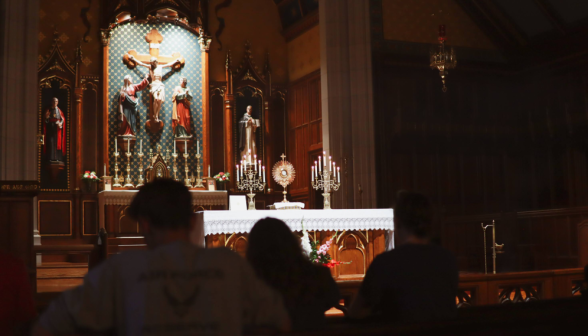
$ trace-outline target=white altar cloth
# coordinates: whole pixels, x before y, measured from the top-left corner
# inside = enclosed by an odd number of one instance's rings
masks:
[[[105,205],[130,205],[132,200],[138,191],[139,190],[112,190],[110,191],[102,191],[98,193],[99,217],[100,228],[105,228]],[[190,190],[192,197],[192,205],[217,206],[223,206],[226,210],[228,207],[228,196],[227,191]]]
[[[196,225],[192,238],[194,243],[208,235],[228,233],[248,233],[258,220],[267,217],[274,217],[283,221],[294,231],[302,231],[301,221],[304,217],[304,228],[309,231],[379,230],[393,231],[393,209],[335,209],[333,210],[267,210],[245,211],[205,211],[197,212]]]

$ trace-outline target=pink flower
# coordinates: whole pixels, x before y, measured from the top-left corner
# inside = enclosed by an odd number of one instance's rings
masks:
[[[224,175],[224,172],[220,172],[219,175],[222,176]]]
[[[89,174],[91,172],[89,171],[85,171],[86,174]]]

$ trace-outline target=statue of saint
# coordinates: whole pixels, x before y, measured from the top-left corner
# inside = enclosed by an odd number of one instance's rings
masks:
[[[120,94],[119,110],[121,123],[118,131],[118,135],[123,136],[135,136],[137,129],[137,107],[138,103],[137,96],[137,92],[144,89],[149,83],[149,76],[147,76],[138,84],[133,84],[131,75],[126,75],[124,78],[124,83],[121,89]]]
[[[253,118],[251,112],[252,114],[252,106],[247,106],[246,112],[241,119],[239,125],[240,136],[239,139],[239,150],[241,154],[241,157],[249,155],[253,158],[256,153],[256,147],[255,132],[259,124],[259,120]]]
[[[187,85],[187,77],[180,77],[180,86],[175,87],[172,97],[173,105],[172,121],[173,133],[175,137],[191,137],[191,133],[190,122],[191,118],[190,111],[190,105],[193,97]]]
[[[132,55],[128,54],[128,58],[133,61],[140,65],[148,68],[150,75],[152,81],[150,85],[150,92],[153,98],[152,115],[155,120],[155,122],[159,123],[159,113],[163,104],[165,97],[164,85],[162,81],[163,77],[162,70],[164,68],[171,67],[175,64],[180,62],[179,58],[171,62],[164,65],[159,65],[157,57],[151,57],[150,63],[148,64],[142,62],[137,59]]]
[[[46,110],[44,123],[43,124],[43,133],[45,137],[45,144],[43,149],[43,153],[50,162],[61,162],[63,159],[63,153],[66,147],[66,137],[65,118],[63,113],[58,106],[58,98],[53,97],[51,107]]]

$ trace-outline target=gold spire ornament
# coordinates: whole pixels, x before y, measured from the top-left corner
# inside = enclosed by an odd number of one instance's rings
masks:
[[[291,184],[294,181],[296,173],[294,168],[292,164],[284,159],[287,157],[283,154],[281,156],[282,160],[277,162],[274,166],[272,170],[272,175],[275,181],[284,188],[283,194],[285,199],[281,203],[289,203],[286,197],[287,193],[287,186]]]

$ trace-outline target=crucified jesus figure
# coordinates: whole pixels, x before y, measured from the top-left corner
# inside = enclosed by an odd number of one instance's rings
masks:
[[[155,122],[159,123],[159,113],[163,104],[165,97],[164,85],[162,81],[163,77],[162,70],[164,68],[171,67],[175,64],[180,62],[180,58],[178,58],[172,62],[163,65],[159,65],[157,58],[152,56],[149,64],[142,62],[133,56],[134,55],[127,54],[129,59],[133,61],[137,64],[148,68],[149,70],[152,81],[150,84],[150,92],[153,98],[152,112]]]

